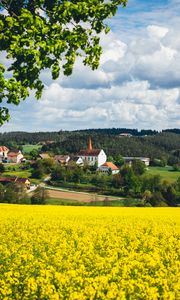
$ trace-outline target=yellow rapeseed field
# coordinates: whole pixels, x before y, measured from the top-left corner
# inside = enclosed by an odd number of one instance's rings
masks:
[[[120,299],[134,299],[143,300],[160,299],[165,300],[180,299],[180,210],[176,208],[110,208],[43,206],[0,205],[0,299],[14,300],[19,299],[50,299],[54,300],[63,299],[78,300],[93,299],[97,300]]]

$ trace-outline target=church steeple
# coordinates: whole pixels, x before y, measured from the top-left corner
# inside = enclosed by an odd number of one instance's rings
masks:
[[[88,144],[88,151],[91,151],[92,149],[92,141],[90,136]]]

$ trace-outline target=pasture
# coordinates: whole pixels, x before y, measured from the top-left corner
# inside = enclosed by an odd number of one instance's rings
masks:
[[[148,167],[147,172],[146,170],[145,176],[152,175],[160,175],[162,178],[162,180],[165,180],[171,183],[177,180],[180,175],[180,171],[173,171],[172,167],[167,166],[165,167]]]
[[[23,145],[23,153],[27,153],[28,154],[33,150],[40,150],[42,147],[42,145],[36,144],[27,144]]]

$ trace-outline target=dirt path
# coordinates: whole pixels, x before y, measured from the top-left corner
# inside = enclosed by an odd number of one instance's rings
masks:
[[[100,196],[93,194],[82,193],[74,192],[61,191],[48,189],[47,190],[50,198],[55,198],[71,200],[76,200],[82,202],[83,202],[102,201],[106,199],[110,200],[110,201],[119,199],[121,198],[115,198],[103,195],[105,196]]]

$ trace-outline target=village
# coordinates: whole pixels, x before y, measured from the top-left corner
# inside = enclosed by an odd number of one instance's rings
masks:
[[[64,155],[56,155],[52,156],[47,152],[40,152],[35,160],[52,160],[58,165],[63,166],[67,166],[73,164],[78,165],[76,166],[82,167],[87,166],[94,167],[96,172],[98,172],[104,175],[108,175],[112,174],[113,175],[118,174],[120,170],[120,166],[116,166],[112,161],[107,161],[107,156],[103,149],[94,149],[92,144],[92,140],[90,137],[88,141],[87,149],[82,149],[75,155],[68,154]],[[4,166],[11,165],[23,164],[29,161],[23,154],[20,150],[11,150],[4,146],[0,146],[0,163],[4,165]],[[31,186],[31,178],[25,178],[15,177],[11,176],[5,177],[1,175],[0,178],[0,183],[3,184],[13,183],[18,185],[22,185],[29,190]],[[150,158],[144,157],[122,157],[126,165],[131,166],[133,161],[137,160],[142,162],[147,168],[150,162]],[[32,159],[30,163],[33,163]]]
[[[82,205],[88,202],[92,205],[102,205],[102,202],[109,206],[114,205],[147,206],[176,206],[179,202],[179,170],[176,165],[167,165],[165,160],[161,159],[143,156],[121,156],[116,149],[116,156],[112,154],[111,149],[108,149],[108,155],[102,147],[93,147],[93,142],[94,138],[87,136],[84,140],[84,147],[76,147],[80,150],[70,152],[61,149],[59,145],[54,141],[47,140],[35,145],[26,145],[32,150],[29,152],[21,146],[14,149],[4,145],[0,147],[0,187],[1,201],[10,203],[13,199],[14,203],[45,204]],[[128,136],[119,136],[119,142],[129,145],[133,138]],[[75,141],[72,149],[75,149],[77,142]],[[145,141],[141,137],[138,141]],[[133,154],[128,149],[128,154]],[[102,145],[96,141],[96,145]]]

